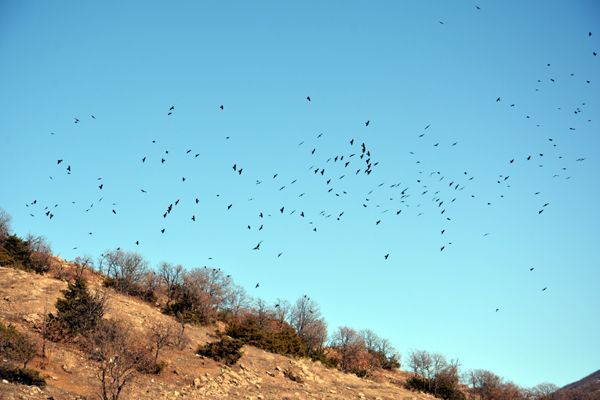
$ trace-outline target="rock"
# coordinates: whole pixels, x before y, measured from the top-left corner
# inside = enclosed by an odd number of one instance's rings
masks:
[[[200,378],[195,378],[193,382],[193,386],[196,388],[198,388],[202,387],[203,382],[202,381]]]
[[[264,400],[264,396],[260,394],[256,396],[257,400]]]
[[[71,369],[65,364],[64,363],[61,367],[63,371],[70,374],[71,373],[72,373]]]

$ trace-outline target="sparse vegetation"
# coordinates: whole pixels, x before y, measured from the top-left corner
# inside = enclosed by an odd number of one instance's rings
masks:
[[[242,357],[241,349],[244,344],[241,340],[232,338],[227,336],[222,336],[218,342],[212,342],[198,348],[197,354],[219,361],[223,361],[226,365],[233,365]]]
[[[37,352],[37,347],[32,339],[20,332],[12,325],[6,325],[0,321],[0,355],[9,362],[22,365],[22,368],[26,368],[28,363],[34,358]]]
[[[160,372],[161,367],[154,364],[148,351],[141,346],[134,344],[126,330],[119,322],[112,320],[102,320],[100,325],[86,336],[83,345],[90,358],[98,363],[98,367],[96,375],[101,385],[101,390],[99,395],[102,400],[118,400],[126,386],[133,380],[137,372],[148,373],[156,373]]]

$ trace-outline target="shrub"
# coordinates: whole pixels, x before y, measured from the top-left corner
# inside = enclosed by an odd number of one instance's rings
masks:
[[[22,368],[18,368],[13,366],[5,365],[0,365],[0,379],[4,379],[12,383],[25,384],[23,385],[43,387],[46,385],[45,379],[36,371],[30,369]]]
[[[120,323],[110,320],[101,320],[97,328],[88,334],[82,344],[91,360],[98,361],[97,377],[101,385],[99,396],[102,400],[118,400],[124,389],[135,377],[136,372],[145,370],[151,366],[151,358],[148,352],[142,347],[134,346],[127,332]]]
[[[241,340],[244,344],[248,344],[270,352],[286,355],[301,356],[305,355],[304,347],[300,338],[293,328],[285,322],[275,321],[268,318],[261,321],[260,316],[249,314],[240,320],[231,324],[226,331],[226,334],[234,338]]]
[[[89,332],[95,329],[101,320],[105,312],[107,299],[104,293],[98,292],[92,295],[88,291],[86,282],[83,278],[79,277],[73,282],[68,284],[68,288],[64,291],[64,298],[58,299],[56,303],[57,314],[56,317],[51,317],[51,324],[55,323],[62,332],[71,336],[75,336]]]
[[[51,258],[50,249],[44,238],[40,237],[29,236],[27,240],[23,240],[15,235],[9,235],[0,242],[0,266],[4,266],[40,273],[46,273],[50,268],[50,262]]]
[[[13,325],[5,325],[0,321],[0,355],[10,361],[22,364],[24,369],[28,363],[36,356],[37,351],[35,343],[27,336],[17,331]]]
[[[236,339],[226,336],[222,336],[218,342],[212,342],[198,348],[197,354],[219,361],[223,361],[226,365],[233,365],[241,358],[242,354],[240,351],[244,344],[241,340]]]

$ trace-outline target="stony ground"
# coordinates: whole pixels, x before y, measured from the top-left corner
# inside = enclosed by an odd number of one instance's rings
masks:
[[[165,369],[158,375],[139,375],[121,398],[126,399],[245,399],[249,400],[270,399],[320,399],[425,400],[433,397],[408,391],[400,386],[407,375],[400,371],[379,374],[368,380],[327,368],[320,363],[305,359],[293,359],[273,354],[248,346],[243,349],[244,355],[236,365],[230,368],[209,359],[195,355],[194,351],[199,345],[215,340],[215,332],[220,326],[210,327],[186,327],[186,335],[189,344],[182,349],[168,348],[160,352],[160,360],[166,363]],[[39,371],[46,377],[48,384],[44,389],[0,382],[0,400],[19,399],[97,399],[98,387],[95,365],[86,358],[75,345],[47,343],[46,357],[36,357],[29,366]],[[0,268],[0,321],[11,323],[41,341],[39,331],[44,312],[54,312],[54,303],[66,286],[66,282],[47,276],[37,275],[6,268]],[[157,321],[171,321],[158,308],[130,297],[112,293],[110,299],[108,317],[125,321],[135,335],[145,335],[150,324]],[[88,278],[92,287],[99,284],[99,278],[90,274]]]

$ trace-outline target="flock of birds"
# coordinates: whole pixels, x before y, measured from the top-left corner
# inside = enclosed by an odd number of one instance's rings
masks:
[[[445,252],[453,242],[447,239],[452,220],[452,207],[458,199],[471,198],[479,200],[475,193],[464,194],[471,190],[469,184],[477,177],[466,170],[459,176],[452,177],[438,170],[427,171],[422,166],[422,162],[413,150],[408,155],[420,169],[413,184],[377,182],[364,196],[360,194],[360,208],[377,210],[379,216],[372,222],[376,226],[382,224],[385,218],[398,217],[414,210],[417,216],[423,215],[423,201],[428,201],[439,216],[439,235],[442,239],[438,251]],[[306,140],[296,144],[308,159],[306,171],[303,175],[284,181],[277,171],[269,178],[275,191],[291,190],[301,179],[316,189],[323,190],[334,199],[351,196],[353,176],[371,177],[380,166],[375,150],[364,140],[349,138],[339,148],[339,152],[320,158],[318,144],[309,145]],[[331,211],[324,209],[312,214],[302,208],[301,201],[308,193],[302,192],[296,194],[298,202],[293,205],[283,204],[278,209],[264,210],[259,208],[252,222],[245,225],[245,229],[260,232],[267,226],[266,218],[273,214],[296,217],[307,224],[314,233],[318,231],[317,221],[335,220],[339,221],[346,215],[344,210]],[[513,166],[520,163],[537,164],[538,168],[544,168],[544,161],[551,157],[558,162],[572,161],[555,152],[548,154],[538,151],[533,151],[506,160],[506,167],[510,172],[498,175],[496,182],[504,191],[511,188],[511,176],[517,173]],[[157,228],[163,236],[167,233],[167,221],[180,205],[181,199],[177,198],[162,209],[160,215],[163,225]],[[151,162],[166,164],[171,155],[167,149],[157,159],[145,154],[140,154],[138,163],[145,165]],[[247,177],[248,168],[235,161],[231,167],[231,173],[243,178]],[[415,140],[422,141],[434,136],[431,132],[431,124],[424,124],[422,131],[416,134]],[[69,176],[73,171],[72,166],[65,157],[56,160],[56,166],[65,167],[65,171]],[[51,220],[55,217],[57,204],[43,207],[43,214]],[[430,145],[435,148],[458,146],[459,141],[452,141],[445,145],[434,138]],[[552,177],[570,179],[570,175],[563,176],[568,166],[563,166],[557,171],[552,171]],[[89,213],[104,200],[102,196],[87,206],[84,212]],[[586,102],[572,108],[573,115],[578,116],[584,113]],[[546,200],[541,202],[536,214],[543,214],[552,203]],[[247,248],[252,251],[261,252],[264,238]],[[557,149],[558,140],[547,138],[547,142],[539,145]],[[251,177],[254,185],[264,185],[268,178],[262,177]],[[166,116],[173,119],[176,115],[176,108],[173,104],[166,111]],[[36,198],[25,206],[33,210],[41,205]],[[502,95],[489,100],[500,105],[507,104]],[[198,158],[200,154],[186,148],[184,155],[188,157]],[[102,178],[97,178],[97,191],[102,193],[105,183]],[[234,206],[234,202],[225,201],[223,211],[228,213]],[[108,208],[113,215],[119,214],[116,202]],[[196,222],[199,217],[195,213],[187,216],[191,222]],[[387,250],[381,256],[385,262],[392,256]],[[188,201],[198,206],[202,199],[196,197]],[[364,129],[369,129],[373,122],[367,119],[364,123]],[[324,133],[319,133],[312,143],[317,143]],[[573,159],[579,163],[586,161],[583,156]],[[80,117],[74,117],[74,124],[82,124]],[[508,109],[517,108],[515,103],[508,102]],[[139,188],[140,193],[148,195],[147,188]],[[492,205],[492,199],[484,200],[486,206]],[[311,97],[306,95],[305,102],[312,103]],[[224,113],[225,107],[221,104],[217,108]],[[554,76],[549,83],[554,84],[558,81]],[[534,191],[533,196],[542,195],[541,191]],[[284,252],[275,252],[278,259]],[[524,114],[525,119],[532,119],[531,115]],[[140,246],[140,240],[136,239],[133,243]],[[181,176],[181,182],[186,182],[186,176]],[[491,232],[484,232],[483,237],[489,236]],[[96,120],[96,115],[90,115],[90,119]],[[570,127],[569,132],[575,131],[576,127]],[[35,217],[36,210],[29,215]],[[542,84],[541,78],[535,85]],[[540,290],[545,292],[548,288],[544,287]],[[259,288],[260,284],[256,283],[255,288]],[[535,267],[529,267],[531,273]],[[495,311],[501,311],[499,306]]]

